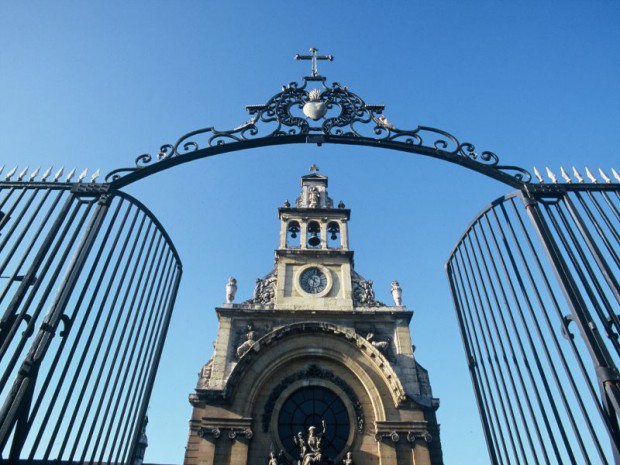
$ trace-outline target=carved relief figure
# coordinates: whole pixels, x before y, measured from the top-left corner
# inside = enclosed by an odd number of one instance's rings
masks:
[[[354,465],[354,463],[352,459],[352,454],[349,450],[349,452],[347,452],[346,457],[342,460],[343,465]]]
[[[317,187],[314,187],[309,190],[308,195],[308,207],[311,208],[318,208],[319,204],[319,191]]]
[[[389,342],[385,341],[374,341],[374,332],[373,334],[372,332],[367,334],[366,339],[369,342],[381,352],[384,353],[386,352],[389,346]]]
[[[399,281],[393,281],[391,284],[391,293],[394,300],[395,305],[397,306],[401,306],[402,304],[402,290],[399,285]]]
[[[384,306],[386,305],[376,299],[375,293],[373,287],[373,281],[364,279],[364,278],[353,270],[352,275],[352,287],[355,306],[364,306],[373,307]]]
[[[237,281],[234,277],[230,277],[226,285],[226,302],[231,304],[234,300],[237,290]]]
[[[247,326],[248,331],[246,335],[247,340],[240,345],[237,349],[237,356],[240,358],[252,348],[256,343],[255,339],[256,333],[251,324]]]
[[[258,304],[268,305],[273,303],[275,296],[275,287],[277,275],[276,276],[275,270],[262,279],[257,278],[253,294],[253,298],[245,303],[249,303]]]

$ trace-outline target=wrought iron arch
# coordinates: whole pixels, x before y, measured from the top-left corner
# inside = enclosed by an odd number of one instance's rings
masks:
[[[106,175],[106,181],[114,188],[120,188],[148,176],[184,163],[225,153],[267,146],[302,143],[355,145],[382,148],[431,157],[460,165],[502,182],[514,188],[521,188],[531,180],[531,174],[521,167],[500,164],[498,155],[490,151],[477,152],[473,143],[459,141],[455,136],[445,131],[425,126],[404,130],[393,125],[383,113],[384,105],[368,104],[359,96],[337,82],[328,85],[325,77],[313,72],[313,76],[302,77],[302,83],[292,82],[284,87],[264,104],[245,106],[251,118],[237,127],[229,130],[218,130],[212,127],[195,130],[181,136],[175,143],[162,145],[156,155],[145,153],[137,157],[133,167],[115,169]]]

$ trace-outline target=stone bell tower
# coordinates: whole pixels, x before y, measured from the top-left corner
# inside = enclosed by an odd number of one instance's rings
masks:
[[[193,407],[185,464],[294,465],[353,463],[358,465],[443,464],[435,412],[440,402],[432,396],[427,372],[414,359],[409,326],[413,313],[402,306],[400,288],[397,282],[392,283],[393,306],[376,301],[372,283],[356,272],[348,240],[350,212],[341,201],[336,207],[328,194],[328,179],[313,166],[310,174],[301,177],[301,193],[292,206],[288,200],[279,209],[280,233],[274,270],[256,281],[252,299],[235,304],[236,282],[232,277],[227,286],[227,302],[216,310],[220,326],[213,356],[201,370],[195,392],[189,396]]]

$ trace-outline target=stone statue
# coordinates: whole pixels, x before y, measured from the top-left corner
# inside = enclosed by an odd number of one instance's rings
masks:
[[[318,434],[316,432],[316,427],[312,426],[308,427],[308,438],[304,441],[301,431],[297,436],[293,436],[293,440],[300,450],[300,459],[297,465],[310,465],[315,464],[324,465],[328,463],[331,463],[326,455],[322,452],[322,439],[325,433],[325,423],[323,420],[322,425],[322,432]]]
[[[253,298],[254,302],[258,303],[260,300],[260,296],[262,291],[263,283],[262,279],[258,278],[257,277],[255,284],[255,286],[253,294]]]
[[[237,290],[237,282],[235,278],[234,277],[230,277],[226,285],[226,303],[232,303],[234,300]]]
[[[275,452],[271,451],[269,455],[269,460],[268,465],[279,465],[279,463],[276,455]]]
[[[246,335],[247,340],[242,343],[242,344],[238,346],[237,351],[237,356],[240,358],[252,348],[256,343],[255,338],[257,333],[253,330],[253,326],[251,324],[247,326],[248,331]]]
[[[246,303],[265,305],[269,305],[274,303],[277,277],[275,270],[274,270],[262,279],[257,277],[252,299]]]
[[[311,208],[318,208],[319,204],[319,193],[318,188],[314,187],[309,190],[308,197],[308,207]]]
[[[375,294],[373,288],[372,289],[373,281],[371,280],[365,280],[361,282],[362,290],[360,299],[362,303],[367,305],[371,305],[375,303]]]
[[[343,465],[354,465],[354,463],[352,459],[352,454],[349,450],[349,452],[347,452],[346,457],[342,460]]]
[[[302,431],[298,432],[297,436],[293,436],[293,441],[297,446],[300,450],[299,457],[300,455],[300,459],[301,460],[297,461],[297,465],[301,465],[307,450],[307,447],[305,442]]]
[[[393,281],[391,284],[391,293],[394,300],[395,305],[397,306],[401,306],[402,304],[402,290],[399,285],[399,281]]]
[[[384,353],[386,352],[389,346],[389,342],[385,341],[374,341],[374,333],[371,332],[367,334],[366,339],[369,342],[376,348],[381,352]]]

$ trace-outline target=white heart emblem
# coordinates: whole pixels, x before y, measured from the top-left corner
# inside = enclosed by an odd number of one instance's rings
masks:
[[[309,101],[304,104],[303,109],[303,113],[309,118],[315,121],[320,119],[327,113],[327,108],[324,102]]]

